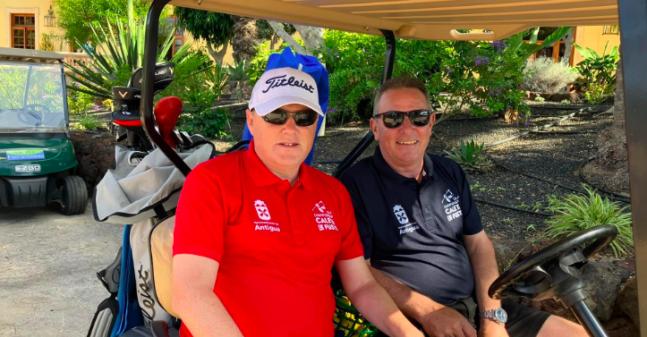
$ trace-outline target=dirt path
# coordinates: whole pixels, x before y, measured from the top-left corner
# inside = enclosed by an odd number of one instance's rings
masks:
[[[35,337],[85,336],[96,307],[107,294],[95,276],[96,272],[112,261],[119,245],[120,234],[120,226],[97,223],[92,218],[90,207],[83,215],[65,217],[46,209],[10,210],[0,208],[0,337]]]

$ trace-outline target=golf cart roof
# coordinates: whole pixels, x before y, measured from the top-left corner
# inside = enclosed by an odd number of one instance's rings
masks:
[[[617,0],[440,0],[245,0],[171,0],[170,4],[178,6],[251,17],[372,34],[380,34],[380,30],[389,30],[394,32],[396,37],[418,39],[449,40],[494,40],[501,39],[536,26],[565,26],[617,24],[618,20]],[[478,32],[460,33],[466,29],[471,29]]]
[[[0,48],[0,60],[21,61],[26,61],[44,63],[58,63],[63,62],[64,56],[57,53],[44,51],[33,50],[29,49],[9,48]]]

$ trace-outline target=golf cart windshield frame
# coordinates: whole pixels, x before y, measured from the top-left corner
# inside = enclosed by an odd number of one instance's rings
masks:
[[[624,77],[624,97],[630,180],[636,270],[638,281],[638,293],[640,322],[647,322],[647,268],[647,210],[644,206],[647,202],[647,164],[647,133],[643,130],[647,122],[647,112],[643,110],[647,105],[647,81],[644,76],[647,72],[647,63],[643,61],[647,52],[647,2],[643,0],[619,0],[618,9],[619,13]],[[154,0],[150,8],[147,19],[144,61],[141,114],[144,127],[151,139],[185,175],[191,171],[172,148],[167,145],[154,127],[153,116],[153,79],[155,66],[160,13],[169,0]],[[369,132],[343,161],[334,174],[340,175],[362,152],[373,140]],[[392,70],[395,42],[393,38],[393,43],[387,42],[390,49],[386,54],[385,78],[389,76]],[[642,336],[647,337],[647,323],[640,327]],[[559,25],[563,23],[549,19],[549,25]],[[383,32],[389,42],[394,33]],[[230,13],[253,17],[252,13]],[[199,6],[203,1],[199,1],[191,6]],[[541,22],[533,22],[533,25],[541,25]],[[283,6],[284,2],[275,1]],[[587,24],[601,23],[592,21]]]
[[[3,121],[0,125],[0,133],[61,132],[66,132],[69,122],[69,118],[67,102],[67,91],[64,71],[61,63],[47,59],[48,62],[39,62],[31,58],[21,60],[15,57],[9,58],[0,56],[0,75],[5,72],[13,71],[20,77],[24,77],[26,72],[26,77],[23,85],[18,81],[15,88],[10,88],[11,83],[3,83],[5,97],[0,97],[0,117]],[[34,93],[36,89],[44,92],[46,85],[53,85],[51,95],[42,96]],[[15,89],[21,97],[16,97],[15,103],[11,106],[11,89]],[[38,80],[34,78],[35,73],[41,73],[46,78]],[[34,111],[24,109],[29,106],[33,106]],[[52,96],[48,102],[45,96]],[[35,107],[39,107],[40,112],[36,111]],[[33,126],[30,120],[33,119]]]

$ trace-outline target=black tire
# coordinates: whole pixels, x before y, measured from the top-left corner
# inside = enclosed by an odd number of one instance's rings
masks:
[[[84,180],[78,176],[67,176],[63,178],[62,191],[61,213],[67,215],[82,214],[85,210],[88,198],[88,191]]]

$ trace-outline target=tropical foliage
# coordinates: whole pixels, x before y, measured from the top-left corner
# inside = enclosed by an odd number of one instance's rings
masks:
[[[633,246],[632,226],[631,214],[626,207],[622,207],[617,203],[609,200],[608,198],[602,197],[592,189],[585,186],[586,194],[569,194],[562,198],[550,196],[547,209],[555,214],[547,221],[549,227],[545,235],[551,238],[559,238],[571,235],[583,230],[602,225],[611,225],[616,227],[619,233],[617,237],[611,242],[610,246],[615,256],[619,257],[630,254]]]
[[[493,167],[493,163],[487,156],[485,152],[485,145],[482,143],[477,143],[474,139],[466,142],[462,141],[458,146],[449,151],[446,151],[447,156],[455,161],[465,169],[475,171],[484,171]]]
[[[606,46],[602,54],[598,54],[595,50],[577,45],[575,45],[576,50],[585,58],[575,67],[583,79],[582,83],[583,87],[585,100],[593,104],[601,103],[613,97],[615,89],[616,77],[616,69],[620,57],[618,47],[613,47],[608,54]]]
[[[444,115],[467,109],[475,116],[487,116],[503,112],[510,109],[526,114],[530,111],[523,101],[524,93],[521,89],[524,77],[523,70],[528,57],[537,51],[559,40],[568,32],[568,28],[558,28],[544,38],[543,43],[537,43],[539,28],[515,35],[503,41],[485,42],[451,41],[431,41],[397,40],[398,45],[394,76],[403,74],[412,75],[425,81],[431,100],[439,105]],[[385,43],[382,37],[328,30],[324,34],[324,47],[321,53],[330,74],[331,89],[330,120],[340,122],[369,116],[371,109],[371,99],[375,90],[380,84],[384,60]]]
[[[81,63],[65,65],[68,70],[68,74],[75,82],[70,89],[87,93],[99,98],[111,98],[111,91],[113,86],[125,86],[133,71],[143,65],[143,59],[145,35],[145,27],[142,20],[135,19],[133,0],[128,1],[128,21],[125,25],[120,21],[106,20],[105,25],[93,24],[91,27],[94,43],[85,43],[77,41],[80,48],[89,56],[91,61],[87,64]],[[163,61],[173,43],[173,33],[169,32],[162,40],[161,46],[158,50],[157,62]],[[179,52],[170,60],[177,63],[189,54],[185,52]]]
[[[126,23],[128,17],[127,0],[95,0],[91,1],[83,0],[56,0],[55,3],[57,18],[57,23],[62,27],[65,32],[65,39],[73,43],[99,42],[94,39],[91,26],[96,25],[103,24],[108,20],[111,22],[119,22]],[[134,18],[141,18],[145,16],[149,5],[147,1],[141,0],[136,0],[133,2]]]

